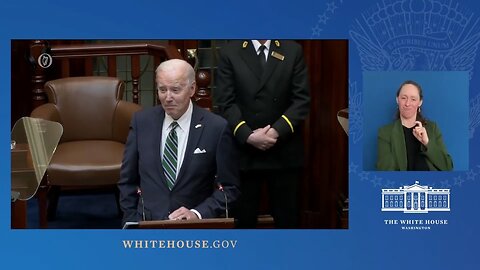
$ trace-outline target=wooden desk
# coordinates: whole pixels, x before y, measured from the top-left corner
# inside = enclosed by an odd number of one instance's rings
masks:
[[[230,229],[234,228],[234,218],[215,218],[213,219],[209,219],[187,220],[169,220],[147,221],[143,221],[139,222],[137,228],[142,229]]]
[[[213,219],[189,220],[167,220],[145,221],[137,222],[139,223],[128,227],[134,229],[235,229],[235,222],[233,218],[215,218]],[[269,215],[262,215],[258,217],[257,228],[260,229],[269,229],[274,228],[274,223],[273,218]]]

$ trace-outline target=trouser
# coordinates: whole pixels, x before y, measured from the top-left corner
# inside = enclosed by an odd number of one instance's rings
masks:
[[[274,219],[276,228],[296,228],[298,223],[298,200],[297,195],[300,176],[300,169],[270,169],[266,170],[250,170],[241,172],[241,196],[239,202],[237,217],[238,219],[237,228],[255,228],[257,223],[258,210],[261,197],[262,186],[266,183],[268,188],[267,190],[269,194],[270,211]]]

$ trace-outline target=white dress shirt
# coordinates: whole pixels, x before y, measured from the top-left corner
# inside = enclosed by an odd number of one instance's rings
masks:
[[[268,61],[268,57],[270,50],[271,40],[267,40],[263,45],[265,45],[266,48],[264,50],[265,56],[267,61]],[[252,43],[254,47],[257,54],[258,55],[260,54],[260,50],[259,49],[262,44],[257,40],[252,40]]]
[[[165,142],[168,135],[171,129],[170,124],[175,121],[179,124],[176,130],[178,141],[177,165],[176,176],[177,177],[180,171],[185,155],[191,123],[193,107],[191,100],[186,112],[182,115],[179,119],[175,120],[172,117],[165,113],[165,116],[162,128],[161,153],[160,153],[163,160],[163,154],[165,146]],[[194,209],[189,209],[197,215],[199,219],[203,219],[201,215],[198,211]]]
[[[177,166],[176,171],[178,176],[185,154],[186,146],[188,140],[190,125],[192,117],[193,107],[191,100],[186,112],[182,115],[179,119],[175,120],[172,117],[165,113],[165,116],[162,129],[161,150],[161,156],[163,162],[163,155],[165,146],[165,142],[168,135],[171,130],[170,126],[172,122],[176,121],[179,125],[176,130],[178,141]]]

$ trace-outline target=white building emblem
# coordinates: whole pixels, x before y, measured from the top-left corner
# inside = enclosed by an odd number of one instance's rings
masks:
[[[419,181],[415,181],[415,184],[401,187],[397,189],[382,189],[382,211],[402,211],[405,213],[427,213],[431,211],[450,211],[450,189],[434,189],[431,187],[419,185]]]

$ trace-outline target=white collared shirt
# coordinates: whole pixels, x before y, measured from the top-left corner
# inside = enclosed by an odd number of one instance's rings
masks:
[[[180,171],[185,155],[186,147],[188,140],[189,133],[192,116],[193,108],[192,102],[190,101],[189,105],[186,112],[178,119],[176,121],[179,125],[176,129],[177,136],[178,140],[177,167],[177,176]],[[171,129],[170,124],[175,121],[172,117],[165,113],[165,116],[162,128],[161,149],[161,156],[163,162],[163,154],[165,146],[165,142],[168,135]]]
[[[177,157],[178,155],[177,164],[177,172],[176,177],[178,177],[185,155],[188,139],[193,110],[193,105],[191,101],[190,101],[186,112],[178,119],[176,121],[179,125],[176,129],[177,136],[178,140],[178,150]],[[161,153],[160,153],[163,160],[163,153],[166,139],[171,129],[170,124],[175,121],[172,117],[165,113],[165,116],[162,128]],[[202,215],[198,211],[194,209],[189,209],[197,215],[199,219],[202,219]]]
[[[265,45],[264,53],[265,53],[266,60],[268,60],[269,51],[270,51],[271,40],[267,40],[264,45]],[[252,43],[254,47],[257,54],[258,55],[260,54],[260,50],[259,49],[262,44],[257,40],[252,40]]]

